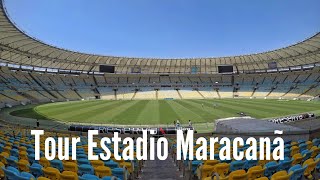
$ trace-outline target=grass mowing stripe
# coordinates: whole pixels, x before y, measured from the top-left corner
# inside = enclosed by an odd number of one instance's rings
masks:
[[[223,103],[233,104],[237,105],[237,104],[241,106],[246,107],[251,111],[253,110],[260,111],[260,113],[263,112],[275,113],[276,112],[277,114],[281,114],[281,115],[289,113],[287,109],[283,107],[279,108],[280,107],[275,107],[268,105],[262,104],[264,103],[259,103],[257,102],[256,104],[250,103],[248,103],[244,101],[240,101],[226,102],[226,101]]]
[[[266,109],[270,109],[274,110],[271,112],[275,113],[275,111],[283,111],[277,115],[281,116],[284,115],[295,114],[310,111],[316,110],[318,109],[317,107],[313,105],[313,106],[296,105],[291,103],[292,102],[288,102],[285,104],[280,104],[275,102],[277,101],[269,102],[263,102],[261,101],[253,102],[249,100],[244,100],[240,102],[245,102],[248,104],[263,106]],[[239,101],[241,100],[236,100]],[[274,117],[273,115],[272,117]]]
[[[232,109],[228,109],[228,111],[216,108],[214,108],[212,103],[209,103],[205,100],[190,100],[190,101],[198,104],[198,105],[202,107],[202,103],[203,104],[203,108],[205,111],[209,111],[213,113],[217,118],[218,119],[222,118],[227,117],[235,116],[237,112],[237,110]]]
[[[289,107],[293,109],[296,109],[301,111],[301,109],[305,109],[307,110],[311,108],[314,109],[316,104],[309,104],[303,103],[305,104],[298,103],[297,105],[296,101],[285,101],[271,100],[263,102],[264,101],[254,101],[247,99],[246,99],[241,100],[241,101],[246,102],[252,104],[257,104],[271,105],[271,107]],[[305,102],[307,101],[303,101],[301,102]],[[320,109],[320,105],[319,103],[319,107]],[[240,100],[238,100],[236,101],[240,101]]]
[[[188,101],[182,100],[178,100],[177,102],[181,105],[185,107],[191,111],[195,112],[194,113],[200,112],[202,113],[198,114],[202,116],[204,120],[210,120],[215,119],[211,116],[213,116],[213,114],[202,110],[202,108],[195,106],[194,106],[190,104],[186,102]],[[204,122],[203,120],[202,122]]]
[[[56,119],[67,119],[69,118],[85,112],[88,113],[93,110],[97,108],[97,107],[106,106],[104,105],[111,103],[115,103],[111,101],[106,103],[106,102],[101,101],[101,102],[94,104],[93,104],[90,106],[89,107],[85,105],[80,107],[74,107],[76,108],[60,111],[57,114],[49,116],[52,117]]]
[[[83,112],[79,114],[69,117],[68,118],[68,119],[72,119],[83,120],[90,119],[94,116],[96,116],[102,113],[106,110],[111,109],[111,108],[120,104],[122,104],[125,102],[117,101],[112,101],[111,103],[107,103],[99,105],[100,106],[95,106],[95,109],[90,110],[92,111],[87,112]]]
[[[158,111],[159,109],[160,120],[161,124],[172,123],[177,119],[181,119],[181,116],[176,113],[172,108],[168,102],[170,100],[160,100],[159,103],[159,107]]]
[[[134,123],[129,121],[128,122],[129,116],[128,119],[123,119],[123,121],[115,121],[114,118],[116,116],[119,114],[126,114],[127,109],[135,105],[140,101],[121,101],[124,103],[118,106],[115,106],[112,108],[98,115],[94,116],[91,118],[100,123],[108,123],[125,124],[131,124]]]
[[[71,104],[70,103],[68,107],[57,107],[47,110],[43,110],[41,106],[36,107],[35,110],[36,111],[42,114],[45,114],[49,116],[52,115],[61,114],[59,113],[69,112],[69,111],[77,108],[81,109],[82,108],[86,108],[93,105],[105,103],[102,101],[93,101],[89,103],[87,103],[85,102],[81,104],[77,104],[75,105]]]
[[[182,105],[178,103],[175,101],[169,101],[168,103],[171,107],[181,118],[179,119],[180,123],[187,123],[189,119],[195,122],[198,121],[196,122],[202,121],[203,117],[196,113],[188,109]]]
[[[129,109],[128,107],[124,113],[121,113],[114,117],[113,118],[112,120],[115,121],[124,121],[129,123],[129,122],[133,123],[137,121],[138,121],[139,115],[143,110],[146,106],[147,105],[147,101],[143,100],[142,101],[138,101],[134,106],[130,106]]]
[[[208,102],[212,102],[216,103],[219,102],[217,108],[222,110],[229,109],[237,110],[236,114],[234,115],[236,116],[240,116],[237,113],[242,112],[249,114],[251,116],[259,118],[265,116],[269,114],[268,112],[263,111],[255,109],[252,109],[252,107],[248,108],[246,108],[246,106],[244,104],[240,106],[235,104],[232,103],[234,102],[226,101],[218,101],[214,100],[216,101],[210,101]]]
[[[152,101],[151,99],[151,101],[147,101],[145,102],[146,104],[144,108],[141,111],[138,116],[138,117],[134,123],[135,124],[145,124],[146,120],[149,124],[160,124],[160,120],[158,108],[159,108],[159,102],[156,100]]]

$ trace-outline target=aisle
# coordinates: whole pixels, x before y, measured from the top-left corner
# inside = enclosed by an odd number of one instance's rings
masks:
[[[142,180],[181,180],[185,179],[182,176],[182,171],[178,171],[178,167],[176,166],[175,165],[171,156],[169,154],[169,156],[166,160],[162,161],[156,158],[155,160],[151,161],[150,160],[145,162],[145,165],[142,170],[143,171],[141,177]],[[157,151],[155,147],[155,154],[157,153],[156,150]]]

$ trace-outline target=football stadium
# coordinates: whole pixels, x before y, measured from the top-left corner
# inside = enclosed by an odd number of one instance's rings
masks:
[[[41,180],[116,179],[200,179],[204,180],[219,179],[242,179],[278,180],[320,179],[320,31],[294,44],[284,47],[246,55],[205,58],[146,58],[99,55],[74,51],[51,45],[27,34],[10,17],[6,7],[6,1],[0,0],[0,7],[0,179],[15,180],[37,179]],[[201,160],[191,159],[177,160],[177,143],[175,137],[178,130],[193,130],[195,137],[203,137],[209,140],[211,137],[246,138],[253,137],[267,137],[271,139],[278,137],[284,138],[284,159],[226,160],[220,159],[218,151],[225,146],[216,144],[213,152],[215,159]],[[110,160],[88,160],[88,145],[87,134],[89,130],[98,130],[100,134],[93,139],[99,141],[105,136],[110,137],[116,132],[122,137],[140,137],[143,130],[148,130],[148,136],[157,138],[167,137],[169,146],[169,157],[165,160],[134,160],[116,159],[112,153]],[[81,141],[76,144],[76,160],[48,160],[45,155],[46,139],[49,137],[79,137]],[[35,139],[29,131],[36,129],[46,130],[40,141],[40,160],[35,160]],[[238,151],[247,151],[250,145],[237,144]],[[94,154],[104,153],[100,145],[92,149]],[[195,151],[201,146],[194,141],[193,149]],[[116,151],[123,152],[125,145],[120,145]],[[108,148],[114,153],[114,145],[109,143]],[[194,157],[196,153],[186,155]],[[271,144],[271,151],[276,148]]]

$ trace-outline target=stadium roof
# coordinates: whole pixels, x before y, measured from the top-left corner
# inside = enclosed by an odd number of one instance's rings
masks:
[[[242,72],[268,69],[268,63],[277,62],[277,67],[281,68],[320,63],[320,32],[307,39],[296,44],[283,48],[261,53],[237,56],[224,57],[202,58],[165,59],[151,58],[122,57],[98,55],[94,54],[88,54],[64,49],[47,44],[35,38],[28,35],[15,24],[10,18],[3,3],[4,1],[0,0],[0,59],[5,62],[21,65],[82,71],[98,71],[101,64],[108,65],[115,65],[117,73],[130,73],[133,67],[140,69],[144,73],[190,73],[195,66],[199,73],[217,73],[217,67],[220,65],[233,65],[235,71]]]

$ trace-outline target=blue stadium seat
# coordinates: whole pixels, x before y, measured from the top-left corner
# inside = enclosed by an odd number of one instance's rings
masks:
[[[232,161],[230,164],[230,169],[231,173],[233,171],[244,169],[245,161]]]
[[[271,162],[269,162],[265,164],[265,169],[266,167],[264,174],[266,177],[270,178],[272,175],[273,174],[276,172],[277,172],[279,165],[278,166],[277,162],[273,161]]]
[[[308,166],[303,167],[299,164],[293,166],[289,169],[288,173],[289,173],[293,172],[292,177],[291,175],[290,180],[298,180],[303,179],[304,172],[307,167]]]
[[[43,168],[40,164],[36,163],[33,163],[29,168],[32,175],[33,175],[38,178],[39,177],[43,175],[43,173],[42,168]]]
[[[63,170],[63,164],[61,160],[53,159],[55,160],[50,161],[50,163],[52,167],[58,169],[61,173]]]
[[[5,160],[7,160],[7,164],[10,166],[17,168],[17,166],[18,158],[14,156],[10,156]]]
[[[288,171],[290,168],[293,160],[288,157],[285,157],[284,160],[280,160],[279,162],[278,171],[282,171],[283,170]]]
[[[5,174],[6,179],[9,180],[16,180],[18,175],[20,174],[19,170],[18,170],[15,168],[10,166],[6,168],[2,167],[4,168],[2,168]]]
[[[93,176],[94,172],[94,168],[90,165],[86,164],[81,164],[78,169],[78,175],[80,175],[80,176],[84,174],[92,174]]]
[[[79,180],[100,180],[97,176],[90,174],[85,174],[80,177],[79,176]]]

